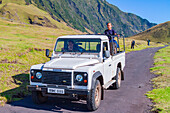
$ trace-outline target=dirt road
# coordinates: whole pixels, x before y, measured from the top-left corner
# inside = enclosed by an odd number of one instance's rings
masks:
[[[105,94],[104,99],[101,103],[100,107],[99,108],[95,113],[149,113],[150,108],[151,109],[150,105],[152,105],[152,104],[149,99],[148,100],[144,94],[151,89],[150,79],[155,76],[149,72],[151,71],[148,69],[152,66],[153,62],[153,59],[154,53],[161,47],[157,48],[151,48],[139,51],[131,52],[127,54],[126,55],[126,66],[124,71],[125,73],[125,79],[122,83],[121,88],[117,90],[113,90],[111,89],[105,90]],[[48,102],[45,104],[39,105],[35,105],[32,101],[31,96],[29,96],[20,101],[9,103],[11,104],[7,104],[3,107],[0,107],[0,113],[46,113],[59,112],[63,113],[78,112],[87,112],[86,107],[85,101],[72,101],[61,99],[50,98]]]

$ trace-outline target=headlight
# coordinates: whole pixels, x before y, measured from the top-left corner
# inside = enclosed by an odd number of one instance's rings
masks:
[[[81,82],[83,80],[83,76],[81,75],[77,75],[76,78],[77,81]]]
[[[42,78],[42,74],[39,72],[36,73],[36,78],[39,79],[41,79]]]
[[[74,85],[81,86],[87,86],[88,84],[88,73],[86,72],[74,72]]]

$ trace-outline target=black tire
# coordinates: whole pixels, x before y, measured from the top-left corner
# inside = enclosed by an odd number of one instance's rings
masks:
[[[94,88],[88,96],[87,99],[87,106],[88,110],[93,111],[98,109],[101,101],[101,97],[102,91],[101,85],[99,80],[96,80]]]
[[[32,99],[34,103],[39,104],[45,103],[48,99],[48,97],[43,96],[41,92],[36,91],[32,91]]]
[[[126,79],[124,77],[124,73],[121,69],[121,80],[122,80]]]
[[[113,85],[114,90],[115,89],[119,89],[121,85],[121,77],[122,75],[121,70],[118,66],[117,69],[117,70],[115,78],[116,81]]]

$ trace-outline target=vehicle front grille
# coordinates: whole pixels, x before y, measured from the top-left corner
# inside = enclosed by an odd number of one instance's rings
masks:
[[[43,71],[42,74],[43,75],[42,79],[42,83],[47,84],[63,85],[71,85],[71,72],[55,72],[47,71]]]

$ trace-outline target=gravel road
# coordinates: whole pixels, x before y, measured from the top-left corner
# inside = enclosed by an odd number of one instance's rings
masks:
[[[145,93],[150,90],[152,89],[151,82],[150,83],[151,78],[155,77],[155,75],[151,74],[149,68],[152,67],[153,61],[153,57],[155,52],[161,48],[159,47],[157,48],[149,48],[144,50],[131,52],[126,54],[126,65],[124,71],[125,75],[125,79],[122,83],[120,89],[116,90],[112,90],[112,89],[105,90],[105,93],[104,100],[101,101],[101,104],[98,110],[94,111],[94,113],[149,113],[151,108],[152,104],[150,100],[146,98]],[[10,103],[11,104],[7,104],[3,107],[0,107],[0,113],[46,113],[59,112],[63,113],[78,112],[88,112],[86,109],[86,105],[85,101],[71,101],[63,99],[50,98],[47,103],[41,105],[37,105],[32,102],[31,96],[28,96],[22,100]]]

